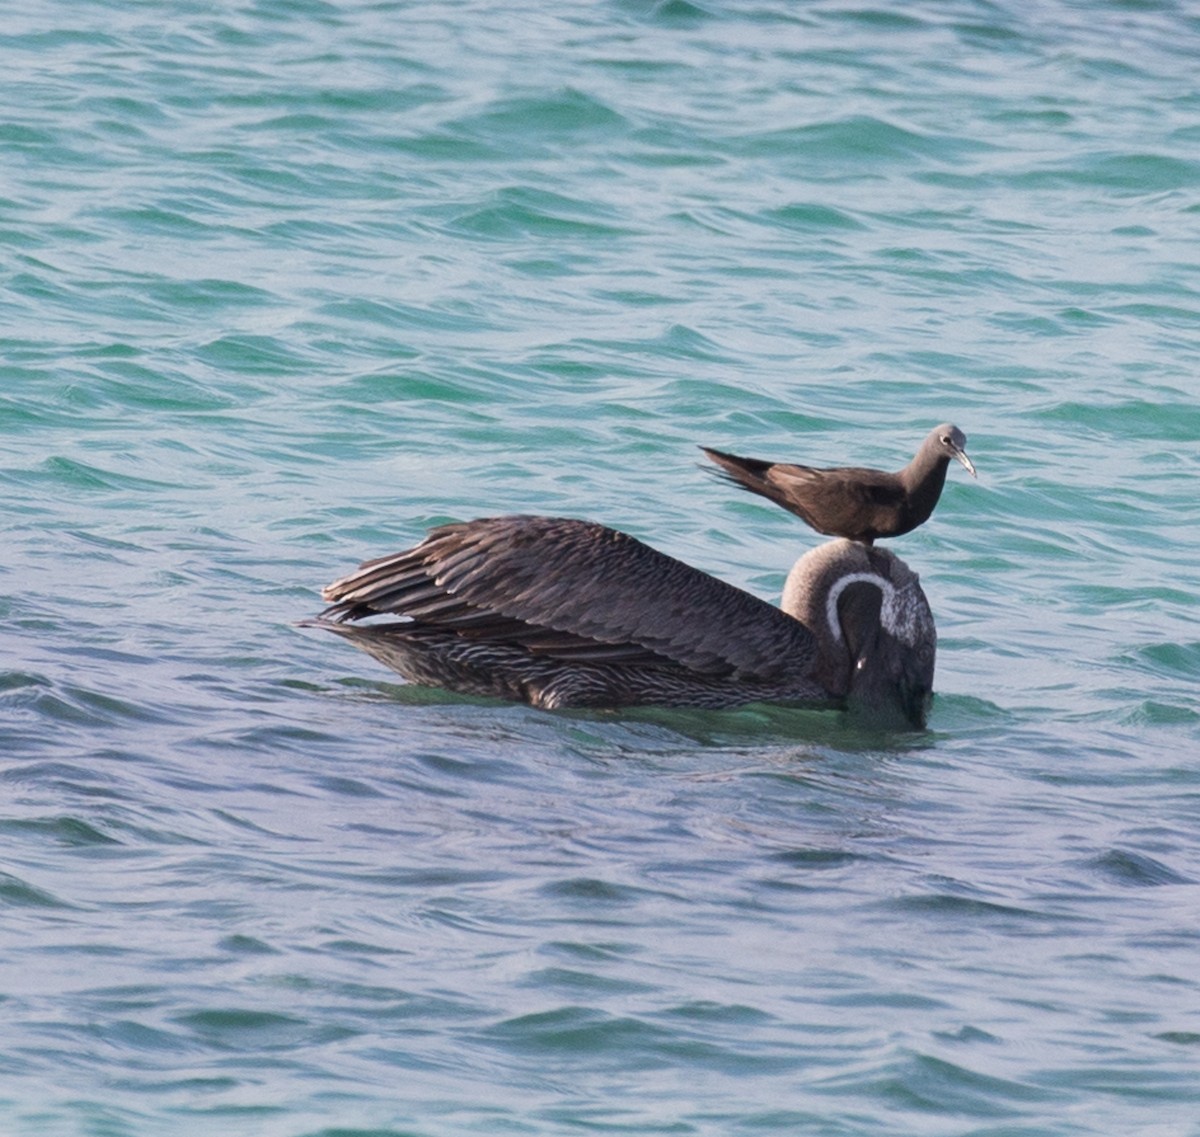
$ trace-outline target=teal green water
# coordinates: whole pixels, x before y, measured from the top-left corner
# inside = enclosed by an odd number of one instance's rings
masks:
[[[166,1133],[316,1137],[625,1134],[1023,1137],[1200,1134],[1200,634],[1200,398],[1200,17],[1177,3],[645,3],[142,2],[16,3],[0,29],[0,471],[5,552],[0,561],[0,1130],[16,1134],[154,1137]],[[444,520],[523,510],[600,519],[767,597],[814,536],[783,512],[732,491],[699,469],[697,443],[783,460],[899,466],[936,421],[963,427],[981,479],[953,470],[936,517],[894,547],[921,575],[940,627],[937,698],[928,735],[879,737],[818,713],[554,715],[414,690],[334,639],[296,629],[327,580]]]

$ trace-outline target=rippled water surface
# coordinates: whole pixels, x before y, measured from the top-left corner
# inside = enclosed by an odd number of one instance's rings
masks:
[[[15,0],[0,30],[0,468],[3,520],[0,663],[0,1128],[12,1134],[440,1137],[447,1134],[1200,1135],[1200,636],[1197,631],[1200,440],[1200,17],[1171,2],[862,4],[761,2],[408,3],[302,0],[46,4]],[[818,464],[902,465],[932,424],[949,418],[966,430],[981,480],[954,469],[935,518],[893,546],[921,575],[940,626],[938,694],[928,734],[877,735],[817,712],[550,714],[410,688],[336,639],[296,628],[328,580],[442,521],[513,510],[584,516],[623,528],[734,583],[774,598],[794,557],[819,540],[786,513],[727,488],[698,468],[696,444]]]

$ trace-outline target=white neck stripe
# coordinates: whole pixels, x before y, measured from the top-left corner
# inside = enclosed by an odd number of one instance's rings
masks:
[[[837,611],[837,606],[843,591],[849,586],[856,583],[869,583],[880,589],[883,594],[883,600],[881,610],[881,622],[889,631],[893,630],[895,622],[895,610],[896,591],[892,583],[878,573],[866,571],[846,574],[838,579],[830,590],[826,602],[826,621],[835,641],[841,643],[843,638]]]

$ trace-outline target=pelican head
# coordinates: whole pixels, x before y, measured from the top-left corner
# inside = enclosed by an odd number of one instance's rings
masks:
[[[931,611],[916,574],[889,551],[841,539],[813,549],[796,563],[786,582],[782,608],[806,624],[817,638],[819,658],[815,673],[825,688],[843,697],[859,719],[881,727],[923,728],[931,705],[936,648],[936,629]]]

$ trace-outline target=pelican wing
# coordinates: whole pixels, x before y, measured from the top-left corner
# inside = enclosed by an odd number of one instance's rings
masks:
[[[578,520],[530,516],[506,516],[441,526],[411,549],[364,563],[354,572],[328,586],[322,594],[332,605],[323,616],[341,622],[378,614],[402,615],[422,624],[452,629],[464,636],[521,645],[532,652],[566,659],[673,664],[706,673],[766,678],[805,669],[815,656],[814,638],[804,625],[766,602],[668,556],[621,532]]]

